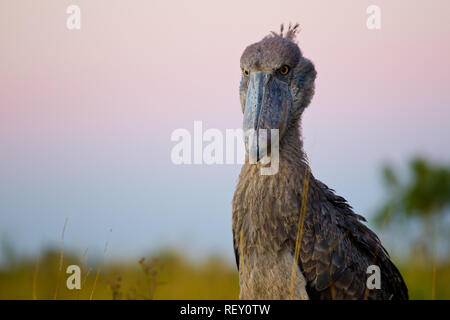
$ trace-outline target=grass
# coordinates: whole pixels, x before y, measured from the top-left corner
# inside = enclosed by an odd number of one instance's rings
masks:
[[[80,257],[72,253],[68,255],[64,250],[64,234],[67,223],[66,219],[62,233],[60,250],[48,249],[34,257],[18,259],[16,255],[12,255],[5,265],[0,266],[0,299],[24,299],[109,300],[193,299],[239,299],[239,279],[236,267],[217,257],[211,257],[196,263],[177,252],[166,251],[150,257],[127,261],[111,261],[105,264],[105,256],[108,246],[107,240],[99,263],[95,265],[89,264],[87,260],[87,248]],[[409,290],[410,299],[431,299],[446,300],[450,299],[450,262],[437,264],[437,250],[432,257],[413,253],[409,258],[398,265]],[[66,285],[68,275],[65,271],[69,265],[78,265],[81,269],[81,290],[69,290]],[[298,259],[299,247],[302,232],[302,209],[300,215],[298,239],[296,245],[296,259]],[[241,233],[240,238],[240,248],[242,258],[242,237]],[[241,268],[244,269],[244,260],[241,258]],[[307,198],[305,193],[301,198]],[[97,270],[95,274],[90,271]],[[436,225],[436,235],[438,230]]]
[[[59,270],[60,253],[56,250],[48,250],[42,254],[38,264],[35,258],[19,260],[0,270],[0,299],[53,299],[55,295],[55,287],[59,288],[57,298],[62,299],[98,299],[217,299],[237,299],[239,292],[238,276],[235,268],[219,258],[211,257],[199,263],[195,263],[177,253],[165,252],[149,258],[132,261],[116,261],[105,263],[98,275],[88,271],[94,269],[100,270],[99,266],[93,266],[83,265],[81,258],[65,253],[62,277],[58,278]],[[72,264],[78,264],[82,270],[82,283],[81,290],[68,290],[65,281],[69,275],[65,274],[66,267]]]
[[[54,299],[55,287],[59,287],[57,299],[89,299],[91,295],[93,299],[205,299],[237,299],[239,295],[239,285],[238,276],[235,266],[228,263],[217,257],[211,257],[199,263],[195,263],[178,253],[172,252],[164,252],[141,260],[137,259],[132,261],[113,261],[105,262],[98,276],[89,270],[98,270],[99,265],[95,266],[83,262],[84,257],[79,257],[65,252],[61,278],[58,283],[60,252],[56,250],[47,250],[38,258],[21,259],[0,270],[0,299]],[[434,293],[435,299],[450,299],[450,263],[437,265],[434,272],[432,265],[425,267],[413,260],[398,265],[408,287],[411,299],[431,299],[433,292],[433,272],[436,279]],[[78,264],[82,270],[82,283],[81,290],[68,290],[65,283],[68,275],[64,272],[70,264]],[[97,278],[95,291],[92,289]]]

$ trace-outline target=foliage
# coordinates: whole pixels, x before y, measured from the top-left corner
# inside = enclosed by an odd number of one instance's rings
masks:
[[[390,198],[386,205],[378,213],[376,221],[381,226],[390,214],[392,218],[412,218],[417,217],[425,220],[427,216],[444,214],[445,210],[450,204],[450,167],[437,165],[429,163],[421,158],[417,158],[410,162],[410,180],[405,183],[402,183],[392,167],[386,166],[383,173],[385,185],[390,195]]]

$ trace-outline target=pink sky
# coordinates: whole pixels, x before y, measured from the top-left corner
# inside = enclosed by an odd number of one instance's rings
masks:
[[[244,48],[279,27],[282,22],[299,22],[302,30],[297,38],[303,54],[315,63],[318,74],[315,97],[303,120],[305,147],[316,175],[343,195],[359,210],[369,216],[381,193],[379,186],[379,167],[383,161],[399,161],[421,152],[438,161],[450,161],[450,24],[448,20],[450,2],[446,0],[425,1],[397,0],[360,1],[164,1],[56,0],[50,1],[10,1],[0,2],[0,178],[0,197],[15,197],[22,202],[32,203],[30,196],[38,189],[43,178],[49,190],[30,208],[12,202],[0,208],[5,213],[0,222],[14,230],[28,230],[14,218],[34,216],[34,212],[56,212],[47,218],[59,228],[58,205],[52,206],[52,191],[72,182],[97,191],[103,187],[100,182],[112,176],[131,185],[129,189],[119,189],[104,194],[104,204],[86,202],[85,211],[101,208],[108,212],[108,200],[113,193],[131,199],[142,185],[152,188],[158,183],[188,185],[195,175],[199,193],[209,192],[202,178],[213,176],[232,192],[239,169],[175,167],[170,161],[170,132],[181,127],[192,130],[194,120],[203,120],[205,127],[236,128],[241,126],[238,86],[240,77],[239,58]],[[81,7],[81,31],[66,30],[66,8],[71,3]],[[381,30],[371,31],[366,28],[366,8],[373,3],[381,7]],[[229,224],[230,196],[229,192],[224,197],[226,205],[218,214],[217,225]],[[28,241],[51,238],[46,230],[37,230]],[[112,221],[99,214],[99,221],[121,224],[119,212]],[[217,245],[226,247],[229,233]],[[69,192],[64,196],[75,203]],[[142,247],[149,240],[143,236]],[[208,216],[206,209],[198,214]],[[177,209],[166,207],[168,213]],[[180,193],[180,203],[186,197]],[[81,179],[75,183],[72,176]]]

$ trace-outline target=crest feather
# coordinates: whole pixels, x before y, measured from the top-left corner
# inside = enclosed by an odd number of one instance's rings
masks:
[[[271,34],[274,36],[280,36],[280,37],[288,39],[294,42],[295,42],[295,40],[297,33],[301,30],[299,24],[297,23],[293,25],[294,24],[290,23],[289,22],[288,29],[285,34],[284,31],[284,24],[281,24],[280,28],[280,32],[278,33],[272,31]]]

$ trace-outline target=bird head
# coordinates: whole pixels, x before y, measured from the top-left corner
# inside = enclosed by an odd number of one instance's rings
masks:
[[[244,133],[253,130],[259,137],[262,128],[267,136],[267,143],[266,147],[259,145],[259,139],[253,144],[259,157],[270,149],[270,129],[278,129],[279,138],[281,143],[287,131],[293,127],[297,128],[302,113],[309,104],[314,93],[314,83],[316,72],[313,63],[304,57],[295,40],[295,36],[298,29],[298,24],[293,26],[291,24],[284,35],[282,24],[280,33],[274,33],[253,44],[249,45],[244,51],[240,60],[242,75],[240,86],[240,98],[242,110],[244,115],[243,124]],[[246,137],[246,148],[249,153],[248,137]]]

